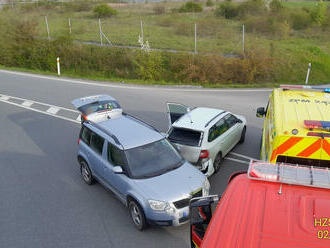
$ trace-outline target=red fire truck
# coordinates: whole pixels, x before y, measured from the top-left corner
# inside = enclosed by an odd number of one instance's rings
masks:
[[[270,248],[330,248],[330,170],[326,167],[321,168],[295,165],[282,163],[278,164],[271,164],[259,161],[251,161],[248,172],[234,174],[231,178],[228,186],[222,197],[214,196],[195,198],[190,201],[190,216],[191,248],[233,248],[237,247],[248,248],[259,248],[263,247]],[[213,214],[211,205],[219,201]]]

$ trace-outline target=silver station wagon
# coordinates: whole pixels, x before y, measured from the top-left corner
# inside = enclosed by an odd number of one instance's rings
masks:
[[[166,138],[150,125],[130,115],[124,113],[96,122],[85,120],[82,124],[79,140],[78,160],[82,177],[87,184],[91,184],[96,180],[112,191],[128,208],[132,220],[135,226],[140,230],[144,229],[148,224],[165,226],[180,225],[188,221],[189,211],[189,202],[192,197],[208,195],[210,186],[206,177],[198,170],[183,158]]]
[[[184,105],[175,103],[167,103],[169,123],[169,130],[166,136],[176,147],[184,158],[190,162],[203,172],[208,177],[219,170],[222,160],[234,147],[238,143],[243,143],[245,138],[246,128],[246,119],[242,116],[233,114],[227,111],[213,108],[198,107],[190,110],[190,108]]]

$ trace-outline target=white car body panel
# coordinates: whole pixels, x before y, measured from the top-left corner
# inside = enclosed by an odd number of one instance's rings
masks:
[[[220,152],[224,158],[234,147],[240,141],[243,129],[246,125],[246,119],[242,116],[233,114],[229,112],[218,109],[206,108],[196,108],[184,115],[184,114],[174,122],[168,121],[172,124],[168,133],[169,135],[173,128],[184,129],[201,132],[203,136],[200,146],[194,146],[179,144],[170,140],[178,149],[181,154],[185,159],[194,164],[198,163],[198,168],[204,171],[205,175],[210,176],[215,172],[213,164],[218,153]],[[229,114],[240,120],[219,136],[210,142],[208,140],[210,128],[212,127],[222,119],[224,122]],[[199,158],[201,150],[207,150],[209,153],[209,157],[201,160]],[[225,122],[229,125],[231,123]],[[171,116],[169,112],[169,118]]]

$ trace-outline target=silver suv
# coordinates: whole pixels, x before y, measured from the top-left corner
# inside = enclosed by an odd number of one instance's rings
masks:
[[[206,177],[182,157],[168,140],[155,129],[142,121],[130,115],[124,113],[97,123],[86,120],[82,124],[79,140],[78,160],[82,177],[87,184],[92,184],[95,179],[116,194],[123,204],[129,208],[129,212],[135,226],[140,230],[144,229],[148,224],[161,225],[180,225],[188,221],[189,209],[189,202],[192,197],[208,195],[210,186]]]
[[[211,108],[198,107],[190,110],[190,108],[184,105],[175,103],[167,103],[169,122],[170,127],[166,137],[174,144],[184,158],[190,162],[203,172],[208,177],[219,170],[222,160],[231,149],[238,143],[244,142],[246,130],[246,120],[243,116],[235,115],[227,111]]]

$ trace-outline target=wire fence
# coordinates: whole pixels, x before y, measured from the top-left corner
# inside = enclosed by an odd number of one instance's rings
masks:
[[[161,22],[158,24],[149,24],[142,20],[122,21],[119,22],[111,19],[103,19],[61,18],[63,19],[49,17],[45,17],[44,21],[40,21],[40,34],[42,37],[55,38],[65,34],[72,35],[75,40],[92,44],[112,46],[127,48],[136,48],[140,47],[139,38],[146,42],[147,40],[151,49],[173,52],[236,54],[244,51],[244,42],[245,38],[244,29],[241,25],[224,24],[215,28],[204,23],[170,24],[165,26]]]
[[[74,13],[66,12],[64,8],[60,10],[61,5],[53,12],[46,10],[35,15],[39,23],[38,31],[42,38],[54,39],[64,35],[71,35],[74,40],[85,43],[106,46],[111,46],[127,48],[138,48],[147,45],[151,49],[163,51],[211,54],[222,54],[226,55],[241,54],[245,48],[245,35],[243,26],[239,24],[221,19],[211,18],[203,16],[198,17],[196,13],[178,14],[172,14],[167,9],[167,14],[155,15],[150,5],[140,4],[123,4],[117,3],[116,7],[120,12],[126,11],[124,16],[113,18],[100,19],[93,17],[92,12],[87,13]],[[38,9],[38,0],[20,1],[9,1],[7,3],[24,3],[30,5],[35,2],[34,6]],[[136,9],[146,7],[143,12],[139,13]],[[59,2],[70,2],[70,0],[60,0]],[[31,12],[36,9],[30,8]]]

